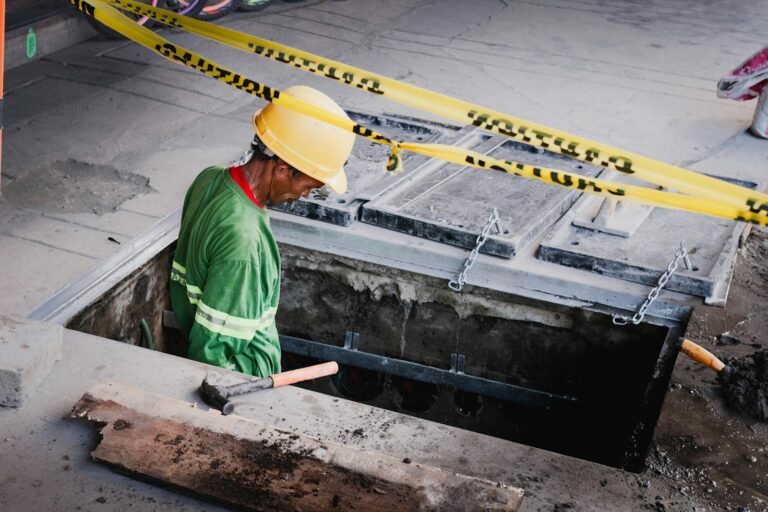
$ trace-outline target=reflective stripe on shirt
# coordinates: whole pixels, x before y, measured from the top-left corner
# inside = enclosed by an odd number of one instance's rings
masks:
[[[227,314],[210,307],[200,300],[197,306],[197,310],[195,316],[195,321],[202,326],[214,333],[220,334],[240,339],[247,340],[252,339],[258,330],[263,330],[271,326],[274,320],[277,308],[270,308],[265,311],[259,319],[248,319]]]
[[[202,298],[202,291],[199,287],[188,284],[186,276],[186,268],[175,261],[173,261],[170,279],[175,281],[186,288],[188,300],[192,305],[197,305]]]

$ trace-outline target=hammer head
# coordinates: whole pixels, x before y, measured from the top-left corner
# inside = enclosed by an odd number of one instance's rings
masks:
[[[225,387],[208,383],[208,375],[203,381],[199,390],[200,395],[205,403],[212,407],[221,410],[223,415],[228,415],[234,410],[234,404],[228,400],[228,393]]]

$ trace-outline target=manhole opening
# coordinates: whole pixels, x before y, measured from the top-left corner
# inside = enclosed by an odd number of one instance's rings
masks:
[[[614,326],[607,314],[480,290],[453,294],[440,280],[283,245],[283,285],[277,322],[279,334],[349,353],[363,354],[365,359],[348,359],[336,377],[308,383],[302,387],[328,394],[631,471],[641,471],[677,354],[674,347],[680,328],[646,324],[629,327]],[[146,328],[142,335],[141,320],[147,320],[154,349],[183,357],[187,344],[178,330],[168,326],[170,305],[168,286],[173,244],[136,270],[69,321],[68,328],[140,346],[148,346]],[[283,370],[288,370],[323,360],[314,351],[303,352],[283,343]],[[360,333],[356,351],[343,348],[345,332]],[[369,361],[388,360],[381,368]]]

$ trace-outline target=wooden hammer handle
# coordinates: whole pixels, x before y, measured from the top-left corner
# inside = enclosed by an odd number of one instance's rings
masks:
[[[277,374],[272,375],[273,387],[279,387],[305,381],[336,374],[339,368],[335,361],[324,363]]]
[[[703,364],[716,372],[720,372],[725,366],[725,364],[710,352],[692,341],[684,339],[681,348],[684,353],[693,359]]]

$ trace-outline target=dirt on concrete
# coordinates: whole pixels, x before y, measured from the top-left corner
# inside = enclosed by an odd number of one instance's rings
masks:
[[[763,419],[768,368],[768,232],[765,228],[754,228],[739,251],[726,308],[702,306],[696,308],[685,336],[708,349],[732,367],[731,376],[720,380],[717,374],[683,355],[678,356],[670,387],[656,431],[646,470],[638,478],[650,484],[637,495],[645,500],[644,507],[654,510],[768,511],[768,424]]]
[[[150,187],[148,178],[134,173],[122,172],[114,167],[103,165],[96,165],[72,159],[56,161],[27,172],[3,188],[3,199],[15,206],[50,214],[61,213],[94,213],[98,215],[115,210],[122,203],[138,195],[155,191]]]
[[[727,368],[719,373],[719,380],[723,387],[723,395],[728,405],[737,410],[750,415],[761,421],[768,421],[768,350],[763,350],[742,359],[726,359]]]

